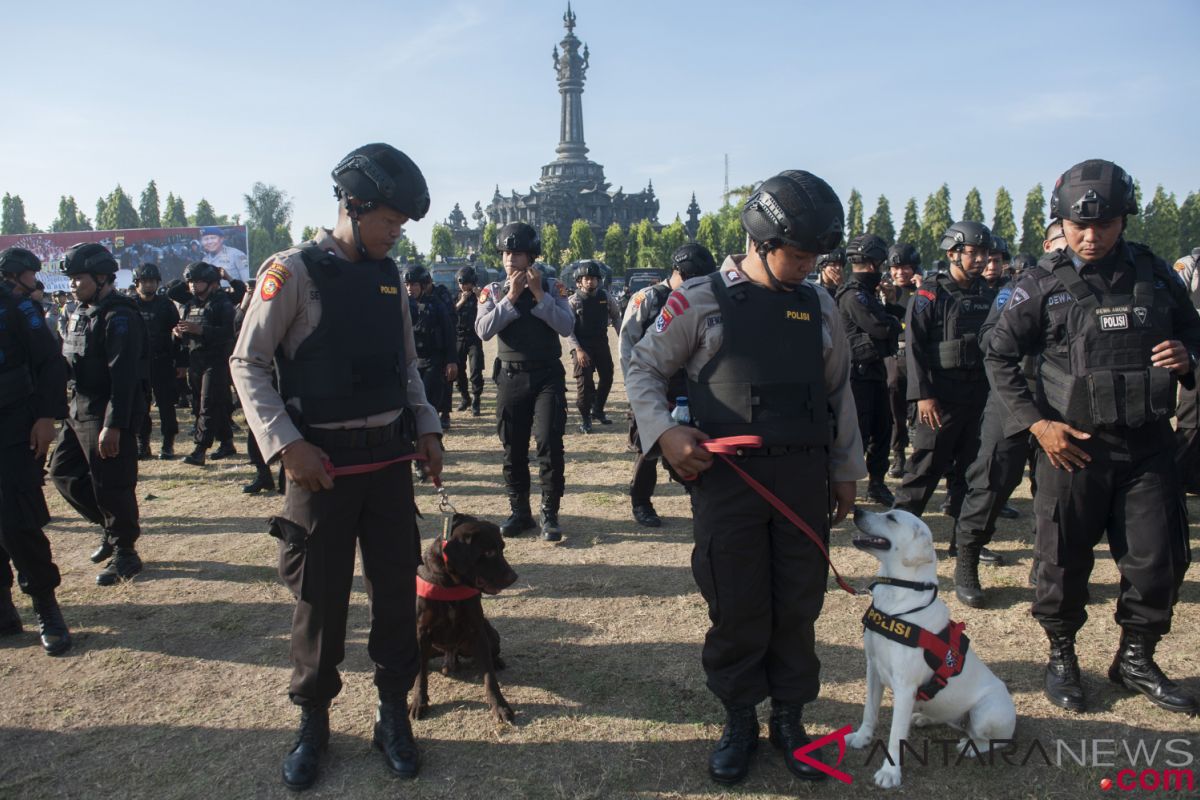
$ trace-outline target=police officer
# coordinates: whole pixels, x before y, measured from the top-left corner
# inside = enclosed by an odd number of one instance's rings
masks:
[[[564,487],[564,459],[563,438],[566,422],[565,372],[562,365],[559,337],[573,334],[575,318],[567,301],[566,289],[558,280],[544,276],[533,260],[542,252],[539,234],[525,222],[508,223],[498,232],[497,247],[501,252],[507,277],[503,283],[493,283],[481,290],[475,330],[483,341],[498,337],[498,356],[493,375],[497,385],[498,433],[505,451],[503,472],[512,515],[500,526],[504,536],[515,536],[535,527],[530,507],[529,442],[531,432],[536,440],[542,494],[541,521],[542,538],[548,542],[562,539],[557,516]]]
[[[176,305],[165,296],[157,293],[162,279],[157,265],[148,263],[140,266],[134,274],[135,301],[147,327],[149,351],[149,380],[147,384],[147,407],[153,402],[158,408],[162,437],[160,459],[167,460],[174,458],[174,437],[178,434],[176,380],[177,368],[185,365],[183,352],[178,339],[173,337],[173,330],[180,320]],[[143,417],[139,437],[138,459],[147,459],[151,457],[150,445],[151,415],[148,410]]]
[[[70,410],[59,434],[49,466],[49,474],[59,492],[84,518],[104,528],[102,543],[90,556],[94,563],[110,559],[96,579],[99,585],[108,586],[138,574],[144,567],[134,545],[140,534],[136,487],[138,474],[136,433],[140,428],[142,414],[147,413],[144,384],[148,376],[148,351],[145,324],[134,301],[117,291],[114,283],[118,265],[110,252],[98,243],[76,244],[65,253],[59,267],[71,280],[72,291],[79,305],[71,317],[63,348],[69,370]]]
[[[272,256],[262,266],[230,365],[249,424],[268,462],[281,457],[289,482],[282,512],[271,520],[271,533],[281,539],[279,573],[296,598],[291,647],[293,669],[289,697],[302,710],[299,737],[283,764],[283,780],[290,789],[308,789],[318,778],[319,758],[329,739],[328,706],[343,686],[337,668],[342,660],[357,546],[361,551],[371,619],[368,649],[380,698],[373,739],[391,770],[402,777],[415,777],[420,759],[408,720],[406,696],[418,671],[415,622],[415,572],[419,559],[410,462],[398,459],[415,454],[423,459],[426,471],[435,480],[441,473],[440,425],[419,376],[408,301],[397,266],[387,255],[406,223],[428,213],[429,197],[425,179],[411,159],[388,144],[369,144],[353,151],[332,170],[340,205],[336,227],[319,232],[314,241]],[[326,468],[358,466],[359,473],[333,477]],[[273,388],[274,362],[279,366],[279,389]]]
[[[907,370],[904,323],[911,300],[919,286],[921,257],[916,247],[910,243],[897,242],[888,249],[887,265],[891,279],[887,292],[886,310],[901,322],[896,354],[885,359],[887,378],[889,406],[892,414],[891,463],[888,474],[892,478],[902,478],[906,463],[906,449],[909,444],[907,388]]]
[[[605,425],[612,424],[604,410],[613,382],[614,370],[607,332],[610,324],[619,331],[621,323],[621,312],[616,303],[601,286],[604,274],[601,264],[589,258],[572,264],[577,290],[567,301],[575,317],[574,328],[568,339],[571,348],[576,384],[576,404],[581,420],[580,433],[591,434],[593,419]]]
[[[860,434],[866,449],[866,461],[869,479],[867,498],[890,508],[895,501],[885,482],[891,433],[891,413],[887,391],[887,372],[884,360],[896,352],[896,342],[903,324],[886,311],[878,296],[881,275],[880,270],[887,258],[887,246],[880,237],[865,233],[852,239],[844,250],[852,271],[849,278],[835,294],[835,301],[841,314],[851,351],[851,386],[855,401]]]
[[[689,279],[709,275],[716,270],[715,258],[707,248],[697,243],[688,243],[678,248],[672,256],[672,272],[666,280],[643,289],[633,296],[627,307],[620,330],[619,353],[623,375],[627,375],[633,348],[646,334],[653,325],[671,293]],[[631,414],[629,437],[631,445],[637,452],[629,488],[633,519],[645,527],[660,527],[662,523],[653,506],[651,500],[657,481],[657,458],[648,454],[649,449],[641,445],[636,420]],[[677,398],[687,395],[686,375],[681,369],[669,382],[667,393],[668,405],[673,408]]]
[[[1132,178],[1110,161],[1089,160],[1073,166],[1060,177],[1051,194],[1050,215],[1062,221],[1067,249],[1045,255],[1033,273],[1019,281],[988,341],[987,366],[1007,412],[1007,431],[1029,430],[1038,440],[1035,504],[1039,569],[1033,615],[1046,631],[1051,645],[1044,690],[1050,702],[1072,711],[1086,710],[1074,640],[1087,619],[1088,581],[1094,562],[1093,548],[1105,533],[1121,577],[1115,617],[1123,632],[1108,678],[1166,709],[1195,715],[1200,709],[1195,698],[1169,679],[1154,661],[1157,643],[1170,629],[1172,613],[1190,558],[1186,516],[1174,467],[1170,425],[1177,383],[1193,386],[1200,343],[1200,319],[1184,287],[1149,249],[1122,238],[1129,215],[1138,213]],[[1021,370],[1021,359],[1039,353],[1037,394],[1032,393]]]
[[[457,376],[457,353],[455,347],[454,321],[452,313],[434,294],[431,277],[425,266],[409,266],[404,273],[404,282],[408,293],[418,367],[429,403],[439,412],[439,419],[442,430],[448,429],[450,424],[448,414],[442,413],[450,383]]]
[[[231,283],[235,280],[244,281],[249,278],[249,265],[247,255],[240,250],[225,244],[225,230],[218,226],[201,227],[200,240],[203,251],[202,261],[212,265],[227,276],[225,279]],[[241,301],[239,296],[235,303]]]
[[[195,262],[187,267],[184,274],[185,282],[172,289],[169,295],[171,299],[182,304],[181,320],[174,329],[175,336],[182,341],[188,352],[188,382],[196,410],[195,448],[183,461],[194,466],[204,466],[207,451],[217,439],[221,444],[212,456],[214,460],[237,454],[233,444],[231,380],[228,360],[234,344],[234,305],[229,294],[220,289],[221,274],[216,267],[204,262]]]
[[[42,491],[42,465],[55,430],[55,420],[66,416],[66,368],[59,347],[40,308],[29,295],[42,264],[30,250],[13,247],[0,252],[0,354],[0,637],[21,634],[21,620],[12,600],[13,564],[17,569],[21,591],[30,596],[39,625],[42,645],[49,655],[58,655],[70,648],[71,638],[55,597],[55,589],[62,582],[43,528],[50,518]]]
[[[965,472],[978,450],[980,422],[989,389],[977,336],[996,295],[979,278],[990,251],[990,231],[979,222],[961,221],[950,225],[939,244],[948,255],[949,271],[924,282],[910,304],[905,326],[910,414],[916,417],[912,431],[913,451],[900,487],[896,491],[895,507],[921,515],[942,477],[953,467],[947,513],[957,519],[965,491]],[[957,551],[951,539],[951,556]]]
[[[816,265],[818,272],[818,283],[832,298],[836,293],[842,284],[846,257],[844,248],[839,247],[818,257]]]
[[[459,294],[454,303],[457,369],[457,387],[461,400],[458,411],[472,410],[473,416],[481,416],[481,397],[484,385],[483,372],[484,355],[482,341],[474,330],[478,309],[477,275],[474,267],[466,266],[459,269],[456,275]]]
[[[744,205],[740,218],[752,245],[747,255],[731,256],[713,276],[688,281],[668,299],[651,333],[634,346],[627,378],[628,393],[644,446],[658,449],[681,475],[699,475],[692,497],[694,524],[693,574],[708,604],[712,627],[706,636],[702,658],[709,687],[727,708],[725,729],[709,761],[709,775],[720,783],[734,783],[746,776],[759,734],[755,705],[771,696],[770,741],[783,750],[786,766],[801,779],[820,780],[824,773],[794,758],[794,751],[809,742],[802,723],[803,706],[818,697],[820,663],[815,652],[814,624],[823,604],[828,567],[818,547],[742,481],[741,477],[700,445],[707,438],[746,434],[763,436],[763,447],[736,457],[739,466],[781,499],[824,539],[828,539],[831,490],[836,503],[835,524],[853,505],[856,480],[866,474],[849,381],[849,348],[833,298],[804,281],[820,253],[831,251],[842,239],[843,211],[836,194],[823,180],[803,171],[788,171],[766,180]],[[667,390],[672,376],[682,367],[687,371],[688,395],[696,428],[675,424],[668,413]]]
[[[1007,240],[1002,237],[993,234],[987,262],[981,276],[990,289],[998,291],[1008,279],[1012,260]]]
[[[1200,392],[1195,388],[1180,387],[1176,417],[1175,443],[1177,468],[1185,491],[1192,492],[1200,491],[1200,417]],[[1193,305],[1200,308],[1200,246],[1175,262],[1174,269],[1188,290]]]

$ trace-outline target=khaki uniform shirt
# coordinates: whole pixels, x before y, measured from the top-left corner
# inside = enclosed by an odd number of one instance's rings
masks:
[[[629,371],[629,362],[634,346],[649,332],[655,318],[661,309],[655,301],[656,290],[666,289],[666,297],[671,291],[669,281],[663,281],[658,284],[639,290],[630,300],[625,311],[625,315],[620,327],[619,346],[619,356],[623,375]]]
[[[695,380],[705,366],[720,350],[724,335],[721,312],[710,283],[707,279],[690,282],[676,291],[684,296],[683,312],[666,317],[661,311],[655,324],[633,348],[625,378],[628,396],[644,448],[648,451],[666,430],[677,425],[670,415],[667,396],[668,380],[681,368],[685,368],[690,379]],[[850,386],[850,366],[849,349],[840,314],[833,300],[826,292],[818,291],[821,308],[824,372],[828,402],[836,425],[835,437],[829,447],[830,481],[855,481],[867,475],[856,409]],[[727,257],[719,272],[728,287],[747,280],[739,268],[744,255]]]
[[[247,255],[238,249],[223,245],[220,250],[214,253],[205,252],[202,260],[216,267],[225,269],[231,278],[245,282],[249,280],[249,267]]]
[[[320,297],[309,275],[299,248],[293,248],[268,258],[261,267],[254,295],[246,311],[241,331],[230,360],[231,373],[249,425],[266,460],[274,458],[288,444],[303,437],[286,412],[284,401],[272,383],[275,351],[281,346],[285,357],[293,358],[300,345],[318,326],[322,311]],[[441,434],[441,427],[437,413],[427,401],[419,372],[408,301],[401,303],[408,370],[407,385],[408,406],[414,411],[418,436],[430,433]],[[377,427],[389,424],[399,416],[401,408],[361,418],[322,424],[313,427],[340,429]],[[328,230],[323,230],[315,240],[317,246],[339,258],[345,258]],[[293,399],[288,403],[300,411],[299,400]]]

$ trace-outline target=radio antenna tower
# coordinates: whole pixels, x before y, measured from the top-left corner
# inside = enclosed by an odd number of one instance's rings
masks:
[[[727,205],[730,194],[729,183],[729,158],[727,152],[724,156],[724,174],[723,197],[723,202]]]

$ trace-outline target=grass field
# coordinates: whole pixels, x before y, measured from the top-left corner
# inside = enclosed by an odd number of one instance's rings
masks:
[[[793,779],[764,740],[745,784],[727,791],[707,779],[706,757],[720,730],[721,708],[705,687],[699,657],[708,616],[690,575],[690,509],[681,489],[662,480],[656,504],[667,524],[657,531],[640,530],[630,519],[626,488],[632,457],[624,451],[624,397],[619,375],[610,406],[616,424],[590,437],[573,432],[578,421],[572,409],[567,440],[567,492],[561,512],[566,539],[556,547],[528,537],[510,540],[506,554],[521,578],[484,606],[502,636],[507,667],[498,678],[518,716],[515,726],[497,727],[488,714],[479,677],[468,668],[454,679],[431,673],[431,716],[415,725],[424,762],[416,782],[394,780],[370,744],[375,698],[366,650],[367,612],[361,577],[354,584],[343,690],[331,709],[333,740],[313,797],[385,798],[684,798],[878,795],[864,751],[849,751],[842,766],[855,782],[808,785]],[[0,641],[0,798],[238,798],[291,796],[279,780],[280,762],[292,744],[298,713],[286,698],[291,597],[275,575],[276,543],[265,533],[265,519],[281,507],[278,495],[245,496],[239,490],[254,472],[238,458],[195,469],[178,462],[144,461],[138,490],[144,535],[139,545],[147,569],[133,581],[107,590],[94,585],[95,566],[86,559],[98,535],[47,487],[53,518],[48,530],[63,577],[60,598],[76,644],[62,659],[46,658],[32,633]],[[1091,618],[1080,639],[1081,664],[1094,711],[1074,717],[1050,705],[1040,694],[1046,640],[1029,614],[1030,506],[1027,483],[1014,501],[1023,518],[1002,523],[995,546],[1013,565],[983,570],[992,608],[975,611],[956,602],[952,589],[953,562],[943,555],[950,527],[934,497],[928,519],[939,545],[942,596],[966,627],[979,656],[1006,682],[1017,703],[1019,754],[1038,740],[1054,755],[1053,742],[1105,739],[1148,742],[1186,737],[1190,753],[1200,757],[1200,723],[1161,710],[1108,684],[1105,674],[1119,635],[1112,618],[1118,576],[1104,546],[1093,577]],[[941,745],[934,743],[928,765],[906,764],[901,795],[983,798],[1074,798],[1101,795],[1100,782],[1128,764],[1119,754],[1113,768],[1046,767],[1036,758],[1021,766],[941,763]],[[821,699],[805,711],[809,731],[817,736],[860,721],[865,688],[860,619],[868,600],[843,595],[831,582],[818,632],[823,684]],[[506,516],[494,419],[494,391],[489,382],[482,418],[457,413],[447,441],[446,484],[459,510],[499,520]],[[1194,572],[1184,586],[1173,633],[1160,648],[1159,663],[1194,693],[1200,693],[1200,594]],[[833,532],[832,558],[853,584],[866,585],[877,562],[852,548],[845,522]],[[950,728],[914,731],[914,743],[958,737]],[[429,516],[437,506],[432,490],[418,486],[419,505]],[[16,599],[28,629],[35,621],[26,597]],[[886,736],[891,704],[887,698],[878,736]],[[431,516],[422,526],[428,540],[436,527]]]

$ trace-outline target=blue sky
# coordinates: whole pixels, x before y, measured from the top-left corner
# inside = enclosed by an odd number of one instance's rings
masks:
[[[705,211],[719,206],[726,152],[732,185],[750,183],[787,168],[809,169],[827,179],[845,200],[853,186],[865,195],[868,216],[881,192],[889,197],[898,228],[907,197],[923,198],[946,180],[956,218],[970,186],[979,186],[989,218],[996,186],[1007,185],[1020,213],[1026,191],[1086,157],[1111,158],[1130,170],[1148,194],[1158,182],[1180,197],[1200,188],[1200,158],[1196,157],[1200,4],[1193,1],[1011,3],[889,2],[647,2],[576,0],[577,34],[592,50],[583,103],[589,156],[604,165],[613,189],[640,190],[652,179],[665,223],[684,211],[693,190]],[[88,215],[118,181],[135,196],[154,177],[162,195],[175,190],[191,208],[202,195],[224,214],[243,211],[242,196],[256,180],[277,184],[295,201],[295,234],[305,224],[331,224],[335,211],[328,172],[346,151],[367,141],[390,141],[416,159],[431,184],[432,214],[408,232],[422,250],[428,249],[430,224],[460,202],[468,215],[476,199],[486,204],[495,189],[526,191],[554,155],[560,109],[550,50],[562,38],[564,2],[294,2],[69,2],[5,4],[7,118],[0,143],[0,190],[23,196],[29,218],[45,227],[54,219],[59,194],[73,194]]]

